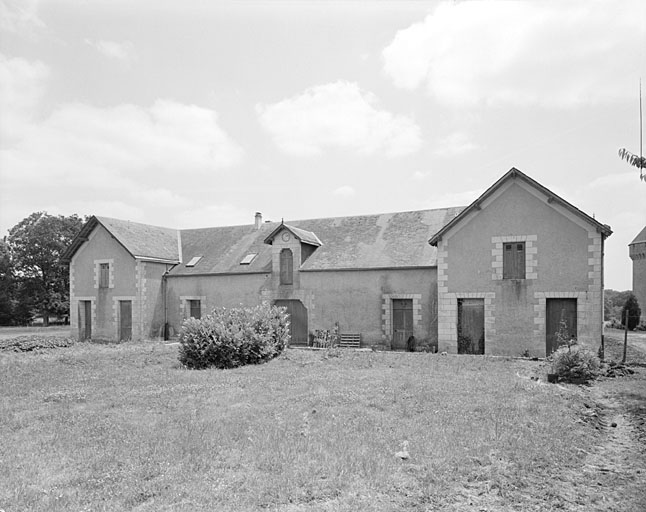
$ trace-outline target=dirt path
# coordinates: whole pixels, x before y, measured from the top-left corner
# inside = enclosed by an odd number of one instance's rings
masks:
[[[580,393],[583,406],[581,413],[582,421],[591,423],[598,430],[598,436],[591,440],[584,462],[578,470],[571,470],[555,475],[555,485],[562,500],[563,509],[575,511],[621,512],[630,510],[639,511],[646,510],[646,368],[636,368],[635,374],[629,377],[600,379],[590,387],[581,387],[573,392]]]

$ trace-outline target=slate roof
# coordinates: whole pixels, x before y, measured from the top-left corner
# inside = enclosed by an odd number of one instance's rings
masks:
[[[281,226],[281,223],[265,223],[257,230],[254,225],[181,230],[183,261],[187,262],[196,255],[203,257],[193,268],[181,263],[171,271],[169,275],[240,274],[262,272],[271,272],[271,246],[265,241],[276,234],[282,227],[298,234],[302,241],[315,245],[312,236],[320,245],[301,267],[301,271],[323,271],[327,270],[429,267],[436,265],[436,249],[427,243],[428,238],[458,214],[462,207],[358,216],[291,221]],[[249,265],[239,264],[247,254],[257,254]]]
[[[72,243],[61,257],[63,263],[69,263],[76,252],[84,242],[88,240],[90,234],[100,223],[133,257],[153,259],[172,262],[179,262],[178,245],[178,231],[174,229],[149,225],[105,217],[99,217],[93,216],[88,220]]]
[[[629,245],[646,242],[646,225],[642,230]]]

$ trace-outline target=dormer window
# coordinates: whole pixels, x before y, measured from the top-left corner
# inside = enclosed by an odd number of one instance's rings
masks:
[[[280,285],[289,285],[293,284],[293,255],[290,249],[285,248],[281,250],[280,255]]]

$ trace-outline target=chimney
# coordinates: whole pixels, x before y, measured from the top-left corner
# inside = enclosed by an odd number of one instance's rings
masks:
[[[255,227],[258,231],[262,225],[262,215],[260,212],[256,212],[255,215]]]

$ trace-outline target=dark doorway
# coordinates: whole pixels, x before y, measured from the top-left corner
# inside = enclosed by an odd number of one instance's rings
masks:
[[[458,354],[485,354],[485,348],[484,311],[484,299],[458,299],[458,326],[457,330],[458,336]]]
[[[577,299],[546,299],[546,355],[549,355],[558,349],[559,343],[557,337],[562,321],[563,335],[569,339],[577,337]]]
[[[308,345],[308,323],[307,310],[300,300],[276,300],[274,304],[277,306],[286,308],[290,321],[290,345]]]
[[[128,341],[132,339],[132,301],[120,301],[120,341]]]
[[[407,350],[407,342],[409,337],[413,336],[413,303],[412,299],[392,299],[393,325],[393,334],[391,346],[392,350]]]
[[[91,308],[91,301],[79,301],[78,306],[78,317],[79,339],[81,341],[91,339],[92,333]]]

